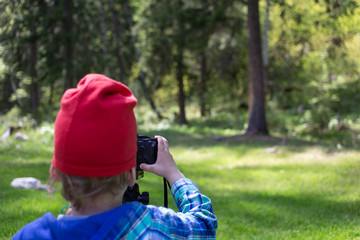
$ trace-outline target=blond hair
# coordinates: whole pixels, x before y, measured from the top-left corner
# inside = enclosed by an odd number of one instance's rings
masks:
[[[55,168],[55,170],[62,184],[62,188],[61,193],[64,199],[72,203],[72,207],[77,210],[81,209],[84,203],[84,199],[89,198],[94,198],[101,195],[105,193],[109,193],[115,196],[125,191],[127,185],[125,175],[124,173],[118,175],[107,177],[86,177],[74,176],[63,173]],[[54,186],[54,181],[49,179],[50,188],[55,189],[51,187]]]

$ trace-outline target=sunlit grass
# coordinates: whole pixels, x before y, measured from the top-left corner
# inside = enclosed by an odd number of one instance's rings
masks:
[[[178,164],[180,170],[197,184],[202,192],[210,197],[213,203],[215,212],[219,220],[218,239],[360,239],[360,151],[339,149],[321,145],[305,145],[300,142],[291,142],[284,146],[276,142],[224,142],[213,140],[216,135],[230,135],[236,133],[236,130],[222,130],[218,128],[208,131],[198,126],[189,127],[165,126],[159,129],[155,128],[140,128],[139,133],[151,136],[156,134],[165,136],[169,140],[170,150]],[[31,140],[27,142],[18,142],[12,139],[0,145],[0,192],[1,196],[0,219],[0,239],[8,239],[19,229],[28,222],[41,216],[49,210],[55,215],[59,214],[61,208],[67,204],[58,193],[51,197],[45,191],[16,189],[10,187],[11,180],[16,177],[36,177],[46,184],[52,153],[52,136],[48,134],[42,135],[37,131],[29,133]],[[161,178],[146,172],[145,177],[139,181],[141,191],[150,191],[150,204],[163,205],[163,187]],[[170,207],[176,208],[170,197]]]

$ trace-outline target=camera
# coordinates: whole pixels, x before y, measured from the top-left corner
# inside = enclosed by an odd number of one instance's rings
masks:
[[[157,149],[158,144],[156,139],[145,136],[137,136],[137,148],[138,148],[136,156],[136,179],[142,178],[144,175],[143,170],[139,167],[143,163],[150,164],[154,164],[157,159]],[[135,182],[134,186],[128,186],[124,194],[123,198],[123,202],[130,202],[137,201],[145,205],[149,204],[149,193],[147,192],[140,193],[139,185]]]
[[[144,175],[143,171],[140,167],[140,164],[144,163],[149,164],[153,164],[156,162],[157,156],[157,145],[158,147],[157,141],[155,138],[151,138],[146,136],[138,136],[137,139],[137,149],[138,147],[136,158],[136,178],[139,179],[143,177]]]

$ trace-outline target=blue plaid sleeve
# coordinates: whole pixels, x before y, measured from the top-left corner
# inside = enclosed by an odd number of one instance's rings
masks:
[[[172,185],[171,190],[173,196],[176,202],[179,212],[177,215],[179,221],[181,222],[177,225],[182,227],[183,229],[180,228],[176,230],[186,236],[186,239],[215,239],[217,226],[217,219],[213,211],[212,204],[210,200],[207,196],[201,194],[197,186],[189,179],[183,178],[178,180]]]
[[[173,196],[176,202],[179,212],[177,213],[170,209],[162,207],[149,206],[148,208],[151,216],[151,225],[147,230],[146,234],[148,239],[215,239],[217,226],[217,220],[214,214],[210,199],[200,193],[197,187],[190,179],[183,178],[178,180],[172,185],[171,190]]]
[[[176,181],[171,187],[171,191],[179,210],[177,213],[171,209],[162,207],[151,206],[145,206],[138,203],[132,203],[132,210],[126,214],[128,217],[120,219],[117,225],[113,229],[106,239],[216,239],[217,220],[214,214],[210,199],[200,193],[196,185],[189,179],[183,178]]]

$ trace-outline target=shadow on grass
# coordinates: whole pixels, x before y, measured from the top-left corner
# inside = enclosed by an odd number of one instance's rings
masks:
[[[283,136],[246,136],[239,134],[228,136],[223,136],[224,131],[224,127],[210,127],[202,124],[198,124],[187,126],[181,126],[174,124],[174,126],[167,128],[156,130],[145,130],[139,127],[139,134],[146,134],[150,136],[161,135],[169,139],[169,141],[175,140],[173,141],[187,146],[186,142],[190,141],[191,142],[195,140],[201,140],[205,144],[212,144],[212,142],[222,141],[227,143],[242,144],[247,144],[247,143],[266,146],[273,145],[284,145],[288,147],[292,147],[294,151],[300,151],[304,148],[312,146],[322,147],[328,152],[332,152],[339,151],[338,147],[339,142],[343,145],[342,149],[351,150],[358,150],[358,144],[343,144],[339,141],[341,133],[337,133],[338,137],[333,137],[330,142],[329,139],[317,138],[313,141],[304,140],[301,138],[295,138]],[[345,149],[343,146],[347,146]]]
[[[44,180],[48,178],[49,174],[50,160],[47,164],[47,162],[36,163],[30,162],[29,163],[25,162],[17,162],[11,163],[7,162],[3,163],[0,164],[2,170],[0,170],[0,174],[2,175],[1,181],[7,178],[11,179],[19,177],[27,177],[25,176],[31,177],[42,178],[39,180]]]
[[[353,234],[351,237],[355,237],[360,235],[360,229],[357,227],[360,222],[360,201],[333,201],[324,199],[323,196],[314,194],[304,194],[297,196],[289,196],[278,194],[268,194],[264,193],[243,191],[215,192],[210,188],[202,186],[205,192],[211,192],[211,199],[213,203],[215,212],[219,221],[219,232],[221,239],[248,239],[252,236],[258,236],[258,239],[264,239],[264,235],[269,239],[287,239],[291,235],[303,237],[307,235],[312,239],[326,239],[328,233],[332,233],[333,237],[346,235]],[[240,236],[247,236],[248,238],[240,238]]]
[[[206,134],[202,131],[195,130],[193,131],[189,131],[183,130],[189,128],[168,128],[170,129],[152,130],[148,131],[144,130],[139,130],[139,134],[148,136],[152,137],[156,135],[165,136],[163,137],[167,138],[171,146],[196,147],[213,146],[244,146],[248,146],[252,148],[261,148],[275,146],[283,146],[283,139],[276,137],[248,137],[241,135],[231,137],[227,137],[223,138],[219,136],[211,134]],[[294,139],[288,139],[285,146],[294,151],[300,152],[305,151],[307,147],[312,146],[325,146],[319,144],[311,143],[300,140]]]

